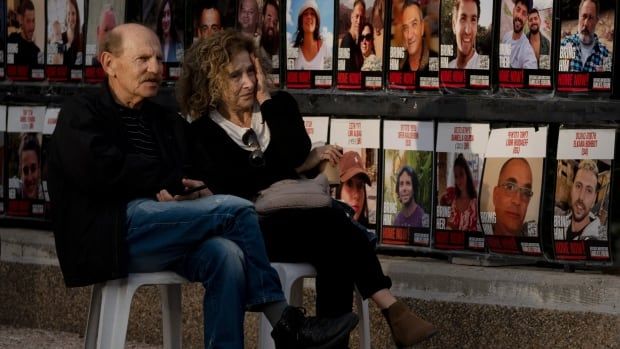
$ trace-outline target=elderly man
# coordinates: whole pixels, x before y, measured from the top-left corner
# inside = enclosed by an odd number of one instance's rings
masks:
[[[69,99],[61,110],[50,148],[49,181],[51,198],[54,206],[54,230],[59,260],[67,286],[81,286],[127,276],[127,272],[149,272],[173,270],[190,280],[203,283],[206,290],[203,306],[205,347],[243,348],[243,328],[244,310],[262,311],[274,327],[272,334],[278,348],[330,347],[330,343],[345,338],[358,319],[351,312],[331,321],[306,318],[298,308],[289,307],[285,301],[276,272],[269,265],[256,214],[250,202],[233,196],[213,195],[208,188],[189,193],[189,189],[201,186],[202,182],[190,179],[196,175],[189,164],[187,124],[183,118],[149,101],[158,91],[162,77],[162,54],[158,37],[149,29],[137,23],[117,26],[108,34],[101,48],[101,62],[107,78],[101,91]]]
[[[496,222],[494,228],[494,235],[521,236],[527,236],[527,228],[524,222],[530,200],[533,195],[532,186],[532,174],[531,167],[525,158],[511,158],[504,163],[500,170],[497,186],[493,190],[493,203],[495,208]]]
[[[402,16],[402,30],[405,47],[406,47],[407,55],[402,67],[401,71],[413,71],[424,70],[428,67],[429,59],[429,50],[424,40],[424,33],[425,29],[422,10],[417,0],[406,0],[403,7]]]
[[[538,65],[535,53],[529,41],[524,33],[525,24],[528,19],[528,13],[530,9],[530,0],[515,0],[515,4],[512,12],[513,26],[513,30],[505,33],[502,39],[502,45],[510,48],[510,68],[521,69],[537,69]]]
[[[574,72],[596,72],[611,71],[610,55],[609,51],[603,43],[599,41],[598,37],[595,32],[597,24],[599,20],[599,4],[598,0],[581,0],[579,7],[578,32],[561,40],[561,52],[566,50],[571,57],[569,64],[569,71]]]
[[[35,21],[35,8],[33,4],[30,0],[23,0],[17,10],[20,27],[20,32],[16,32],[9,35],[7,42],[9,46],[13,45],[17,45],[17,53],[14,54],[13,58],[13,62],[8,62],[15,64],[32,66],[40,64],[43,64],[43,56],[40,49],[34,42]]]
[[[566,217],[565,221],[570,222],[564,231],[563,240],[607,240],[606,234],[598,217],[592,213],[592,209],[596,201],[598,190],[598,167],[595,161],[591,160],[582,160],[579,164],[577,172],[573,180],[570,197],[571,208]]]
[[[196,30],[198,38],[205,38],[211,36],[222,29],[222,24],[221,15],[218,9],[213,5],[208,5],[202,8],[199,13],[200,17],[198,18],[198,22]]]
[[[448,68],[467,69],[480,69],[480,65],[479,56],[476,50],[476,39],[478,26],[478,22],[480,17],[480,0],[455,0],[452,10],[452,27],[457,48],[457,57],[448,63]]]

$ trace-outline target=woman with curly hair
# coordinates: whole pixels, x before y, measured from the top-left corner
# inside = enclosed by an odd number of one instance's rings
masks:
[[[297,105],[292,96],[284,92],[270,92],[264,72],[266,68],[256,55],[257,51],[252,40],[233,30],[225,30],[207,39],[195,42],[186,54],[180,79],[177,84],[177,96],[182,112],[194,119],[191,125],[195,154],[195,163],[214,193],[237,195],[252,200],[262,190],[279,180],[299,178],[300,174],[316,167],[324,160],[337,164],[342,156],[340,147],[329,145],[310,149],[311,144]],[[308,262],[317,269],[317,316],[334,317],[351,311],[354,284],[365,298],[371,298],[383,312],[391,329],[395,342],[399,345],[411,345],[425,340],[436,332],[434,326],[414,314],[405,303],[398,301],[389,290],[392,281],[383,272],[374,249],[364,232],[339,206],[305,209],[283,209],[261,217],[260,223],[270,260],[282,262]],[[347,347],[346,341],[337,347]]]

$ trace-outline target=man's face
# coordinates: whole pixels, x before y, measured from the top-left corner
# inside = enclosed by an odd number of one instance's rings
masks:
[[[400,201],[404,206],[408,206],[412,202],[413,196],[413,189],[412,178],[404,171],[398,179],[399,186],[398,195]]]
[[[596,9],[596,5],[591,1],[585,1],[582,5],[579,11],[579,19],[578,24],[579,36],[582,43],[586,45],[590,45],[593,42],[595,30],[598,20]]]
[[[23,150],[20,156],[20,170],[22,183],[23,195],[27,198],[34,199],[38,198],[38,189],[40,176],[39,161],[36,152],[33,150]]]
[[[266,6],[265,15],[263,20],[262,35],[266,35],[269,37],[274,37],[279,35],[278,30],[279,21],[278,16],[276,9],[273,5],[270,4]]]
[[[117,98],[123,101],[131,101],[137,104],[145,98],[152,97],[157,94],[162,77],[162,72],[163,68],[160,42],[154,33],[145,29],[139,31],[135,31],[130,35],[124,34],[123,39],[123,52],[117,56],[110,54],[110,62],[104,61],[106,72],[109,77],[110,85]]]
[[[100,44],[104,41],[106,36],[109,31],[116,27],[116,22],[114,12],[108,9],[101,17],[101,21],[97,29],[98,44]]]
[[[360,3],[359,3],[355,6],[354,7],[350,17],[351,23],[351,31],[355,33],[359,33],[364,19],[364,6]]]
[[[515,236],[519,235],[522,227],[531,197],[532,179],[532,174],[529,165],[522,159],[512,159],[504,168],[499,177],[498,184],[493,191],[493,200],[496,216],[495,235],[510,235]]]
[[[527,7],[521,2],[517,2],[514,7],[513,10],[513,31],[516,33],[520,33],[523,31],[525,22],[527,19]]]
[[[473,55],[475,48],[478,23],[478,12],[476,4],[474,1],[462,0],[457,12],[453,14],[453,32],[455,32],[458,55],[466,56]]]
[[[534,12],[529,15],[528,19],[528,23],[529,27],[531,33],[536,34],[539,32],[540,28],[540,18],[538,13]]]
[[[222,97],[222,104],[228,108],[238,112],[250,110],[253,106],[255,101],[255,88],[257,83],[255,67],[247,51],[241,51],[233,56],[233,58],[224,71],[223,70],[225,85]]]
[[[598,181],[596,175],[591,171],[583,169],[578,170],[572,185],[571,194],[572,221],[580,222],[587,218],[596,201],[596,190]]]
[[[208,9],[203,9],[201,14],[200,21],[198,29],[198,36],[201,38],[206,38],[211,36],[217,32],[221,30],[221,18],[219,12],[213,8]]]
[[[33,41],[34,32],[35,28],[35,12],[32,10],[25,10],[24,14],[21,21],[22,30],[21,34],[24,39],[28,41]]]
[[[405,43],[408,54],[411,56],[415,55],[421,52],[422,44],[422,39],[424,32],[424,23],[422,20],[422,14],[418,6],[412,5],[404,9],[402,17],[402,30]]]
[[[245,33],[249,33],[254,34],[255,29],[258,21],[258,6],[256,0],[242,0],[239,11],[239,16],[238,20],[241,27],[241,31]]]

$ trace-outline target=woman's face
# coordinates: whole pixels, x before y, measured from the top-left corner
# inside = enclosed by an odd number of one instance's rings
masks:
[[[370,28],[371,27],[365,26],[362,32],[361,36],[360,45],[361,51],[364,57],[368,57],[372,52],[374,47],[374,43],[373,34]]]
[[[255,89],[257,81],[255,72],[255,68],[247,51],[242,51],[235,54],[230,62],[222,74],[225,74],[223,78],[225,82],[224,90],[222,94],[222,102],[226,108],[236,111],[246,111],[252,109],[255,99]]]
[[[349,205],[353,208],[355,212],[354,219],[358,221],[362,213],[362,209],[364,208],[365,196],[365,182],[360,175],[356,175],[347,181],[342,184],[341,199],[343,201]]]
[[[454,166],[455,185],[463,195],[467,195],[467,176],[465,170],[460,166]]]
[[[162,24],[163,33],[167,36],[170,32],[171,24],[171,10],[170,3],[166,2],[163,9]]]
[[[317,19],[314,9],[308,8],[302,14],[302,27],[304,32],[308,33],[312,33],[315,31]]]
[[[70,1],[67,4],[67,10],[66,19],[68,26],[74,30],[76,29],[77,15],[77,10]]]

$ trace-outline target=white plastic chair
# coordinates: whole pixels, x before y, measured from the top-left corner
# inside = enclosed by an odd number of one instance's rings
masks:
[[[297,306],[302,306],[303,290],[303,278],[316,278],[316,270],[312,265],[305,263],[272,263],[271,266],[277,271],[283,288],[284,294],[290,305]],[[355,294],[355,301],[360,312],[359,317],[360,321],[358,326],[360,349],[370,349],[370,323],[369,316],[368,301],[363,299],[356,287]],[[265,316],[263,314],[260,319],[258,345],[258,349],[272,349],[276,347],[271,336],[272,327]]]
[[[184,278],[173,272],[166,271],[162,272],[129,274],[127,278],[112,280],[94,285],[92,294],[85,339],[85,349],[115,349],[124,348],[125,344],[131,302],[134,294],[139,287],[146,285],[157,285],[160,291],[162,305],[163,339],[163,347],[167,349],[181,349],[181,284],[189,282]]]

